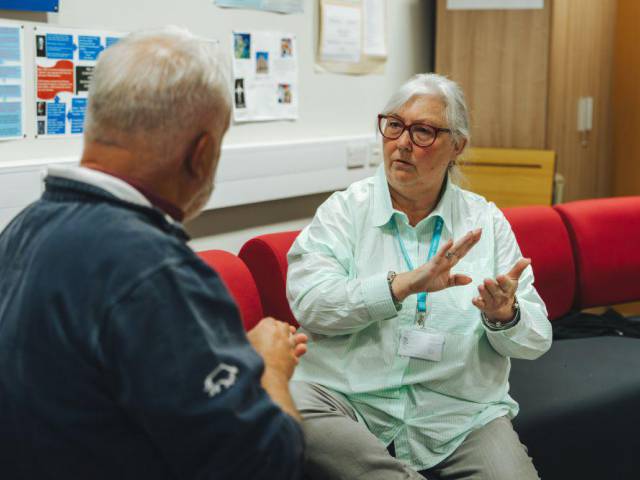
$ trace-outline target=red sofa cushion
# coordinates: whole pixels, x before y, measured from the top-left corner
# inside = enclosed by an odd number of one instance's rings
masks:
[[[503,211],[511,226],[524,256],[532,259],[532,266],[534,273],[535,281],[534,285],[545,302],[551,321],[569,312],[574,302],[576,278],[575,271],[575,264],[571,244],[568,233],[560,216],[552,207],[539,206],[506,208]]]
[[[226,287],[237,304],[245,330],[249,330],[255,326],[260,320],[264,316],[262,306],[258,295],[258,291],[250,271],[240,258],[228,252],[221,250],[210,250],[208,251],[198,252],[198,256],[208,265],[217,272]]]
[[[239,253],[239,257],[245,262],[252,274],[258,287],[265,315],[287,322],[297,327],[298,324],[290,308],[286,297],[287,253],[300,231],[289,231],[277,233],[261,235],[246,242]]]
[[[577,201],[554,206],[565,222],[574,249],[578,275],[576,306],[582,308],[628,302],[640,299],[640,196]]]

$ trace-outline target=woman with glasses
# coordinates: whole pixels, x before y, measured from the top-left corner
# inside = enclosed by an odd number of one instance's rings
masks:
[[[302,358],[292,384],[292,394],[303,417],[307,446],[306,475],[314,479],[403,479],[410,478],[524,480],[539,478],[511,423],[519,407],[508,393],[510,358],[535,359],[550,348],[551,329],[544,303],[536,292],[529,260],[523,258],[507,220],[495,205],[455,184],[457,161],[469,143],[469,119],[463,95],[456,83],[436,74],[422,74],[411,79],[394,94],[378,118],[384,161],[375,175],[332,195],[318,210],[311,224],[302,231],[289,252],[287,292],[293,313],[310,339],[308,354]]]

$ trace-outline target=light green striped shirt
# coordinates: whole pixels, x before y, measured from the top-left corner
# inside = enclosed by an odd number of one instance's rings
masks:
[[[435,211],[412,228],[406,215],[393,209],[382,165],[375,176],[352,184],[347,190],[333,194],[318,210],[312,222],[300,234],[288,254],[287,294],[294,314],[310,340],[308,351],[296,370],[294,380],[318,383],[344,395],[368,427],[385,445],[394,442],[397,458],[419,471],[432,467],[450,455],[471,431],[500,416],[517,414],[518,405],[508,394],[509,357],[535,359],[550,348],[552,333],[545,306],[533,285],[533,270],[528,266],[520,278],[517,295],[521,310],[521,321],[511,329],[491,332],[484,327],[478,310],[471,302],[483,280],[509,271],[522,255],[507,220],[494,204],[449,182]],[[398,356],[400,329],[415,328],[416,295],[407,297],[400,312],[396,311],[387,284],[387,272],[408,270],[391,223],[393,215],[412,263],[417,266],[426,261],[436,216],[444,220],[441,244],[450,238],[458,239],[471,229],[483,228],[481,240],[452,270],[473,277],[472,285],[451,288],[427,295],[426,330],[444,334],[445,342],[442,360],[438,362]]]

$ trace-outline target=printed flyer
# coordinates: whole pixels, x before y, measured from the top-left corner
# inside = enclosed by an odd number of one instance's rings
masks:
[[[118,41],[125,34],[42,27],[36,27],[34,35],[35,48],[36,124],[37,137],[65,137],[82,134],[86,109],[89,86],[94,68],[101,52]]]
[[[297,82],[298,74],[296,37],[290,33],[270,32],[243,32],[233,31],[232,36],[233,62],[234,121],[238,122],[298,119],[298,89]]]

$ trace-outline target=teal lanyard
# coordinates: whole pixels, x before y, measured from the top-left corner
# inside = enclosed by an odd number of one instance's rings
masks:
[[[443,225],[443,220],[441,217],[437,217],[435,223],[428,255],[427,261],[431,259],[436,253],[440,242]],[[423,327],[426,316],[426,308],[427,292],[420,292],[417,296],[417,322],[419,326]],[[396,220],[394,215],[393,221],[394,235],[398,241],[402,253],[409,270],[413,270],[414,268],[403,241],[400,235]]]

